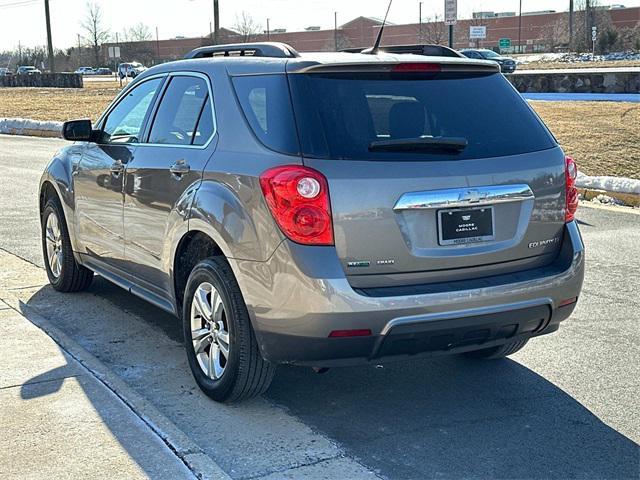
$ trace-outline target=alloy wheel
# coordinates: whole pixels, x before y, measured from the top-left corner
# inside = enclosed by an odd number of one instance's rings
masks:
[[[52,274],[57,279],[61,274],[63,262],[62,237],[59,221],[55,213],[51,212],[47,219],[45,227],[46,247],[48,264]]]
[[[221,295],[211,283],[202,282],[195,291],[191,306],[191,340],[199,366],[206,376],[216,381],[222,377],[229,359],[230,349],[230,337],[225,308]]]

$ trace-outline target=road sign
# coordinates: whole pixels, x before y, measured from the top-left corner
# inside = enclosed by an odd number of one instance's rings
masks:
[[[507,49],[511,47],[511,39],[509,38],[503,38],[499,39],[499,47],[502,49]]]
[[[110,46],[109,48],[108,46],[108,52],[109,58],[115,59],[116,58],[120,58],[120,47],[118,46],[112,47],[114,46]]]
[[[486,39],[486,26],[470,26],[470,31],[469,38],[472,39]]]
[[[592,28],[592,41],[595,41],[597,38],[597,28],[598,27],[594,26]]]
[[[445,0],[445,19],[444,23],[447,25],[455,25],[457,22],[457,0]]]

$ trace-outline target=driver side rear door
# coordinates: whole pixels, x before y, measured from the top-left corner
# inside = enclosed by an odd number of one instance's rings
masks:
[[[147,137],[139,145],[134,159],[127,165],[124,201],[124,221],[125,255],[129,272],[135,277],[137,285],[160,299],[171,298],[173,290],[170,275],[172,247],[187,225],[183,218],[187,213],[192,198],[200,182],[204,168],[215,149],[215,125],[213,112],[212,93],[209,80],[205,75],[193,72],[176,72],[170,74],[150,119]]]

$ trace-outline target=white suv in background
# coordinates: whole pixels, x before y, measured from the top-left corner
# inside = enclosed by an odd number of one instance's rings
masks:
[[[118,74],[121,79],[127,77],[135,78],[138,75],[146,70],[148,68],[137,62],[132,62],[130,63],[123,63],[118,66]]]

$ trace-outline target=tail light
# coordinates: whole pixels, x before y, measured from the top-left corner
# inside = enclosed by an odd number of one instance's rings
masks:
[[[399,63],[392,68],[392,72],[397,73],[436,73],[441,72],[442,68],[440,64],[428,63]]]
[[[264,172],[260,177],[260,185],[271,213],[282,231],[288,238],[297,243],[309,245],[334,245],[334,240],[328,186],[326,179],[319,171],[303,166],[289,165],[272,168]]]
[[[574,220],[578,205],[578,191],[575,184],[578,170],[577,165],[572,157],[568,156],[565,159],[565,171],[566,195],[565,222],[570,222]]]

